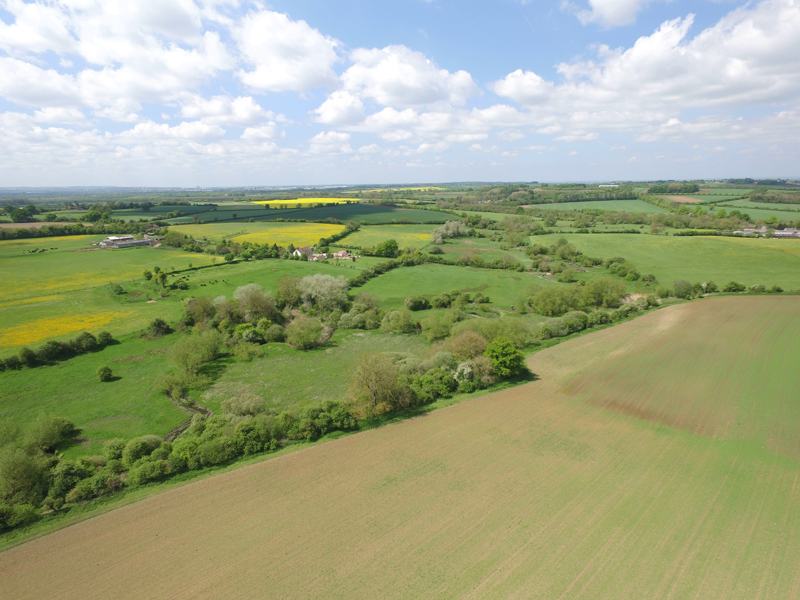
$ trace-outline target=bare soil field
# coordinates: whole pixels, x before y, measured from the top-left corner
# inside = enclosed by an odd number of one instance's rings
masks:
[[[3,597],[18,599],[239,598],[787,598],[800,596],[800,464],[789,439],[798,439],[797,394],[785,394],[788,379],[798,372],[800,301],[797,297],[714,298],[664,309],[624,324],[574,339],[534,355],[529,362],[539,380],[468,401],[426,415],[315,446],[179,487],[32,541],[0,554]],[[747,370],[757,394],[732,397],[727,378],[747,379],[736,370]],[[744,351],[740,361],[729,365],[735,347]],[[637,369],[648,369],[649,376],[627,380]],[[642,354],[653,353],[652,362],[638,360]],[[687,358],[664,359],[685,351]]]

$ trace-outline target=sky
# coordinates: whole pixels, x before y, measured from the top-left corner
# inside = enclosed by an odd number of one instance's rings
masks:
[[[0,186],[261,186],[473,181],[592,181],[751,177],[800,177],[800,0],[357,0],[316,1],[178,0],[0,0]]]

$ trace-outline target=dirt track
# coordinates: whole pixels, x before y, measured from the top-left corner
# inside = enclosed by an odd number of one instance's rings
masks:
[[[575,373],[635,352],[647,335],[662,335],[726,310],[738,315],[729,298],[670,308],[611,329],[581,337],[538,354],[530,363],[541,380],[376,430],[365,432],[173,489],[0,554],[0,579],[3,599],[79,599],[372,598],[467,597],[522,598],[771,598],[800,596],[800,513],[800,469],[795,461],[720,440],[664,427],[565,394]]]

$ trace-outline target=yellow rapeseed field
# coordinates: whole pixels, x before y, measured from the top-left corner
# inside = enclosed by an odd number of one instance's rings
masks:
[[[293,207],[323,204],[333,204],[354,203],[358,201],[352,198],[334,197],[317,197],[315,198],[276,199],[261,200],[252,202],[255,204],[282,207]]]
[[[296,246],[312,246],[322,238],[334,235],[344,230],[344,225],[316,223],[275,223],[282,226],[261,231],[245,233],[234,237],[233,241],[266,244],[277,244],[281,246],[292,244]]]
[[[13,326],[0,331],[0,347],[15,347],[38,342],[42,340],[82,331],[92,331],[96,333],[98,329],[109,324],[113,321],[131,315],[130,311],[105,311],[88,314],[68,315],[43,318]]]

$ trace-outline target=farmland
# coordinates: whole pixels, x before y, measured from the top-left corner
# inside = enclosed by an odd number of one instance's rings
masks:
[[[291,208],[302,207],[312,205],[345,204],[355,202],[354,198],[320,197],[301,197],[303,198],[283,199],[271,199],[254,201],[251,203],[268,207],[285,208]]]
[[[460,291],[471,292],[480,292],[486,295],[499,307],[509,308],[519,301],[524,294],[544,285],[553,285],[550,281],[529,273],[433,264],[392,271],[367,283],[359,291],[375,296],[387,307],[396,307],[402,305],[404,299],[410,295],[434,296],[442,292]]]
[[[432,235],[435,225],[371,225],[362,227],[354,233],[339,241],[339,245],[361,248],[373,247],[388,239],[396,240],[400,248],[420,248],[429,244],[432,239]]]
[[[0,554],[0,570],[6,590],[16,598],[90,598],[160,596],[195,598],[261,594],[339,597],[542,597],[611,598],[640,596],[792,597],[800,584],[794,560],[800,553],[800,524],[794,510],[798,500],[797,428],[783,356],[798,353],[800,313],[794,298],[720,298],[664,309],[643,318],[542,351],[529,361],[539,380],[397,424],[324,444],[174,489]],[[655,388],[642,397],[642,387],[623,381],[642,367],[643,348],[680,349],[647,365]],[[775,384],[759,389],[759,408],[725,381],[732,360],[743,370],[735,383],[774,380]],[[726,393],[711,398],[715,411],[703,410],[692,398],[707,397],[709,382],[726,385]],[[584,386],[591,377],[607,377],[621,404],[610,405],[601,386]],[[742,332],[763,331],[767,334],[747,337],[754,348],[748,358],[735,355]],[[220,505],[238,507],[218,519]],[[710,353],[704,341],[717,338]],[[176,554],[174,546],[196,550]]]
[[[551,203],[547,203],[528,205],[529,208],[549,210],[567,210],[571,211],[586,210],[598,210],[621,211],[640,213],[648,213],[655,214],[665,212],[665,210],[659,207],[640,200],[598,200],[596,201],[578,201]]]
[[[642,272],[651,272],[663,283],[669,284],[679,279],[695,282],[712,280],[721,285],[731,281],[738,281],[747,285],[778,285],[790,290],[800,290],[800,242],[795,240],[731,238],[727,237],[631,235],[621,234],[584,235],[580,234],[565,234],[558,236],[564,238],[589,255],[604,258],[624,256],[633,262]],[[556,236],[537,236],[535,241],[554,240]]]
[[[189,223],[204,223],[220,221],[314,221],[335,220],[343,222],[350,221],[366,224],[415,223],[443,223],[451,216],[441,211],[383,205],[363,204],[337,204],[339,205],[293,208],[255,208],[251,205],[234,207],[222,205],[211,210],[190,215],[173,218],[165,222],[174,224]]]
[[[260,244],[277,244],[281,246],[312,246],[322,238],[338,234],[344,230],[344,225],[321,223],[247,222],[242,223],[234,222],[232,223],[215,223],[191,225],[179,225],[171,226],[170,230],[197,238],[201,238],[217,241],[227,239],[238,242],[248,242]]]
[[[73,236],[60,238],[42,238],[0,241],[0,278],[13,283],[0,289],[0,301],[10,300],[83,289],[141,276],[143,270],[157,264],[170,271],[214,262],[214,257],[171,249],[133,248],[122,251],[100,250],[90,246],[103,238],[100,236]]]

